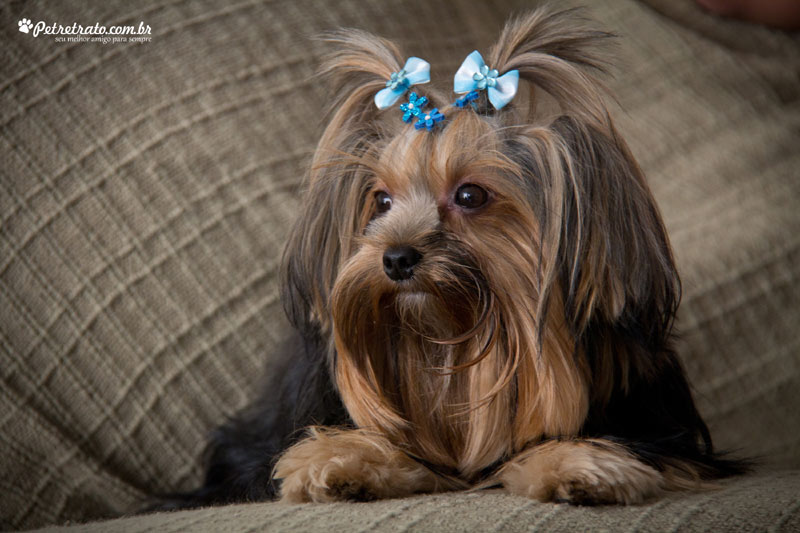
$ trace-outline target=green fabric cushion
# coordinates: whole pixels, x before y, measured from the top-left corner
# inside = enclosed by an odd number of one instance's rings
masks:
[[[728,533],[746,531],[792,532],[800,530],[800,516],[797,511],[800,488],[800,469],[767,475],[752,476],[726,482],[722,490],[708,492],[675,494],[645,505],[628,506],[573,507],[567,504],[543,504],[497,490],[472,493],[453,493],[365,503],[311,504],[290,505],[277,503],[249,504],[134,517],[73,527],[46,529],[63,533],[112,531],[129,533],[158,531],[227,532],[295,532],[348,533],[356,531],[432,532],[549,532],[610,531],[643,532],[666,531],[681,533],[707,531]]]
[[[423,56],[433,64],[433,82],[446,89],[461,60],[473,49],[487,50],[509,12],[534,5],[526,0],[467,1],[344,0],[323,5],[312,0],[240,1],[234,3],[169,1],[70,3],[52,1],[1,4],[0,65],[0,529],[24,528],[117,515],[137,509],[148,492],[191,488],[200,482],[202,448],[209,430],[252,398],[274,347],[287,333],[275,280],[282,243],[297,209],[302,177],[320,130],[329,92],[313,75],[325,45],[310,38],[326,29],[354,25],[397,40],[408,55]],[[800,380],[797,325],[800,321],[799,109],[800,44],[796,36],[709,17],[687,0],[609,0],[591,2],[590,15],[619,35],[617,76],[609,83],[620,104],[611,110],[650,180],[670,232],[685,290],[679,317],[680,353],[698,393],[698,404],[721,447],[761,456],[768,467],[800,468]],[[148,24],[153,42],[138,44],[56,43],[51,36],[18,33],[16,23],[21,17],[65,24]],[[281,513],[324,524],[346,506],[289,509],[268,505],[202,512],[177,528],[211,517],[264,512],[279,525]],[[423,499],[373,504],[381,512],[403,514],[405,506],[429,506]],[[477,501],[474,494],[431,497],[429,505]],[[493,494],[486,505],[517,509],[521,502]],[[595,510],[560,510],[550,518],[554,523]],[[733,481],[730,489],[757,501],[745,481]],[[703,504],[705,496],[685,496],[686,509]],[[522,514],[558,508],[525,503]],[[783,499],[789,472],[773,484]],[[601,511],[624,517],[638,509]]]

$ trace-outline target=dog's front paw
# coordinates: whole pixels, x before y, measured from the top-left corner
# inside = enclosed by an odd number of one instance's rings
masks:
[[[500,477],[505,487],[511,492],[542,501],[566,502],[577,505],[621,504],[634,504],[661,493],[664,480],[660,473],[639,461],[623,447],[614,443],[597,439],[587,440],[551,441],[523,452],[503,467]]]
[[[437,490],[439,485],[435,475],[401,451],[382,436],[359,430],[344,431],[312,429],[310,436],[288,449],[275,465],[275,478],[282,480],[280,492],[281,501],[294,503],[307,502],[362,501],[406,496],[418,492],[431,492]]]
[[[277,465],[276,476],[282,479],[280,495],[282,501],[294,503],[307,502],[368,501],[380,498],[385,490],[380,484],[382,465],[371,462],[364,461],[353,453],[341,450],[341,455],[328,451],[316,450],[311,458],[308,453],[312,443],[304,442],[294,448],[290,449]]]

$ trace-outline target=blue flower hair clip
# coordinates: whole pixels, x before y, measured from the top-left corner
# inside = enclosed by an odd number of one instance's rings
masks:
[[[382,110],[390,107],[396,103],[399,98],[408,91],[411,86],[415,85],[428,83],[430,80],[430,64],[425,60],[415,57],[409,57],[401,71],[392,73],[390,78],[386,83],[386,87],[378,92],[374,98],[375,105]]]
[[[415,92],[411,92],[409,96],[408,102],[400,105],[400,110],[404,112],[402,119],[405,122],[410,122],[412,117],[418,119],[415,123],[415,129],[420,129],[425,128],[431,132],[435,124],[444,120],[445,116],[435,108],[429,112],[424,110],[428,103],[428,99],[424,96],[417,95]]]
[[[512,70],[500,76],[497,70],[489,68],[485,63],[480,53],[476,50],[469,54],[456,73],[454,79],[454,93],[467,95],[455,103],[460,108],[478,97],[477,92],[487,90],[489,100],[495,109],[499,110],[509,103],[515,96],[518,88],[519,76],[519,70]],[[463,100],[462,106],[458,103]],[[476,95],[472,96],[473,91]]]
[[[404,112],[402,119],[405,122],[409,122],[412,117],[419,117],[429,100],[424,96],[419,96],[413,91],[409,96],[409,102],[400,105],[400,109]]]
[[[434,126],[445,118],[444,114],[440,113],[436,107],[433,110],[420,115],[418,120],[415,124],[415,129],[419,130],[420,129],[425,128],[429,131],[432,131]]]
[[[470,105],[474,108],[476,108],[476,105],[474,101],[478,99],[481,93],[477,90],[473,90],[466,94],[462,97],[457,99],[454,103],[456,107],[462,108],[466,106],[466,105]]]

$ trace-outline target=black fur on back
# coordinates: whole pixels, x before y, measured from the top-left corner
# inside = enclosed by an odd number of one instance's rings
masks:
[[[626,332],[618,324],[613,335],[618,338],[629,338],[628,346],[640,346],[631,354],[634,361],[630,368],[627,387],[615,387],[609,401],[593,401],[586,421],[581,431],[581,436],[607,439],[624,445],[643,462],[662,472],[670,468],[684,471],[688,462],[703,480],[721,478],[746,473],[755,464],[750,460],[729,458],[727,453],[715,450],[710,433],[695,404],[690,386],[679,358],[671,346],[671,333],[659,347],[647,346],[643,339],[636,339],[636,331]],[[608,335],[606,324],[594,332],[591,327],[587,332],[585,349],[591,365],[594,367],[592,339],[597,335]]]

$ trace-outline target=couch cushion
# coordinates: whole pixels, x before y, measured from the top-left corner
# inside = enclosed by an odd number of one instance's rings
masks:
[[[123,531],[127,533],[156,531],[231,532],[297,532],[410,531],[443,533],[470,531],[493,532],[545,532],[610,531],[645,532],[661,531],[682,532],[716,531],[721,532],[754,531],[791,532],[800,529],[800,470],[744,478],[725,483],[723,490],[690,494],[677,494],[649,504],[633,506],[574,507],[566,504],[543,504],[497,490],[471,493],[453,493],[365,503],[314,504],[290,505],[275,503],[240,505],[134,517],[73,527],[46,529],[51,532],[71,533],[76,532]]]
[[[298,205],[298,189],[317,136],[328,93],[312,74],[325,47],[309,38],[325,29],[354,25],[398,40],[407,52],[428,58],[434,66],[434,82],[445,87],[464,56],[474,48],[486,49],[511,10],[532,5],[522,0],[432,2],[428,1],[343,0],[320,7],[314,0],[212,2],[114,0],[90,3],[3,3],[0,58],[0,529],[110,516],[136,509],[148,492],[190,488],[200,482],[202,445],[209,430],[251,398],[274,345],[287,334],[274,280],[282,243]],[[610,82],[622,108],[613,111],[649,177],[671,233],[686,292],[680,313],[681,353],[699,393],[699,404],[721,446],[763,456],[771,465],[800,467],[798,340],[800,301],[798,101],[800,47],[794,36],[707,17],[690,2],[611,0],[591,3],[590,15],[620,34],[616,78]],[[153,42],[137,44],[58,43],[51,37],[20,33],[15,22],[23,17],[64,24],[148,24]]]

